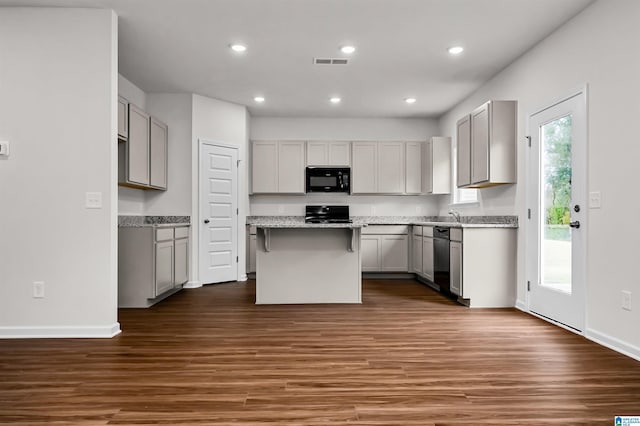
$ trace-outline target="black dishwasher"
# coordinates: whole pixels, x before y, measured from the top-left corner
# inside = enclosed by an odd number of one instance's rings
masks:
[[[436,226],[434,229],[433,239],[434,251],[434,283],[439,286],[440,292],[448,296],[451,295],[450,286],[450,229],[447,227],[442,227]]]

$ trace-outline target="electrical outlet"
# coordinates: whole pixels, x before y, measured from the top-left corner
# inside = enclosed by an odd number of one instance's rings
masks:
[[[422,213],[422,206],[416,206],[415,209],[415,211],[417,215],[421,215]]]
[[[371,206],[371,215],[374,216],[376,215],[376,208],[375,206]]]
[[[278,214],[284,214],[285,210],[284,206],[283,205],[279,205],[278,208]]]
[[[598,191],[594,191],[589,193],[589,208],[593,209],[597,209],[601,208],[601,193]]]
[[[624,310],[631,311],[632,309],[632,305],[631,307],[632,302],[631,297],[631,292],[629,291],[622,291],[622,307]]]
[[[45,283],[42,281],[36,281],[34,282],[33,283],[33,298],[44,298],[45,296]]]

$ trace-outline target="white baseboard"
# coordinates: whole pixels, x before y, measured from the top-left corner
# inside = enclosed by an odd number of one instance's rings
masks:
[[[605,334],[589,328],[588,327],[585,333],[585,337],[594,342],[620,353],[630,357],[636,360],[640,361],[640,347],[633,346],[614,337],[609,336]]]
[[[199,281],[190,281],[185,284],[184,284],[182,288],[185,289],[189,289],[198,288],[202,287],[202,283]]]
[[[529,312],[524,301],[520,300],[516,300],[516,304],[515,305],[516,309],[518,309],[524,312]]]
[[[24,327],[0,327],[0,339],[15,339],[38,338],[111,338],[121,333],[120,324],[117,322],[109,326],[85,326],[75,327],[71,326],[51,327],[38,327],[34,326]]]

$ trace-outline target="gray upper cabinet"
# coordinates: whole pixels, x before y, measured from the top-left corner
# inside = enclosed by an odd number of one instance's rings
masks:
[[[278,193],[278,143],[274,141],[256,141],[252,143],[252,193]]]
[[[352,142],[352,194],[404,194],[406,178],[405,173],[405,142]]]
[[[168,130],[167,125],[152,117],[150,120],[150,185],[155,188],[162,189],[167,189],[167,174]]]
[[[423,185],[425,193],[432,194],[449,194],[451,190],[451,138],[447,137],[432,137],[426,144],[423,163],[424,163],[423,171],[424,175]],[[409,157],[406,161],[409,162]]]
[[[128,107],[128,102],[125,98],[119,97],[118,102],[118,139],[125,142],[128,138],[128,118],[129,114]]]
[[[123,117],[126,122],[127,138],[123,139],[120,134],[122,125],[120,114],[120,101],[119,104],[119,140],[125,143],[120,143],[118,147],[119,154],[118,179],[119,185],[142,189],[159,189],[163,190],[167,189],[168,172],[168,126],[157,119],[151,117],[144,111],[131,103],[127,103],[127,113]]]
[[[149,115],[134,105],[129,103],[129,138],[127,144],[127,154],[125,173],[125,183],[148,186],[150,182],[149,177],[150,156],[149,141]]]
[[[351,158],[350,142],[340,141],[307,141],[306,160],[306,164],[309,166],[350,166],[351,162]]]
[[[305,143],[301,141],[253,141],[252,146],[252,194],[272,194],[279,193],[304,194],[305,150]]]
[[[421,194],[423,190],[422,156],[424,143],[420,142],[407,142],[405,145],[405,194]]]
[[[386,194],[402,194],[405,190],[405,144],[402,142],[380,142],[378,145],[378,192]]]
[[[457,130],[458,142],[458,187],[464,187],[479,188],[502,184],[516,183],[517,177],[516,139],[517,135],[517,101],[490,101],[477,108],[468,116],[459,121]],[[470,150],[466,150],[468,142]]]
[[[305,191],[305,170],[304,166],[305,158],[305,147],[304,142],[287,141],[285,142],[280,142],[278,146],[278,193],[284,193],[303,194]]]
[[[378,192],[378,151],[376,142],[352,142],[352,165],[351,188],[352,194],[372,194]]]
[[[471,120],[469,114],[457,122],[457,128],[456,132],[457,136],[457,187],[463,187],[469,185],[471,182]]]

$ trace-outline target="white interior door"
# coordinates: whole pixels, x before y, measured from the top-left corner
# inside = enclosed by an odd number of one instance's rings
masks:
[[[237,280],[238,244],[238,154],[237,148],[202,143],[200,155],[200,214],[199,235],[200,239],[199,262],[200,279],[203,284],[233,281]]]
[[[529,122],[531,137],[528,162],[529,169],[528,203],[530,212],[527,240],[529,305],[531,311],[580,331],[584,330],[586,243],[586,190],[587,158],[586,97],[583,91],[573,96],[531,115]]]

